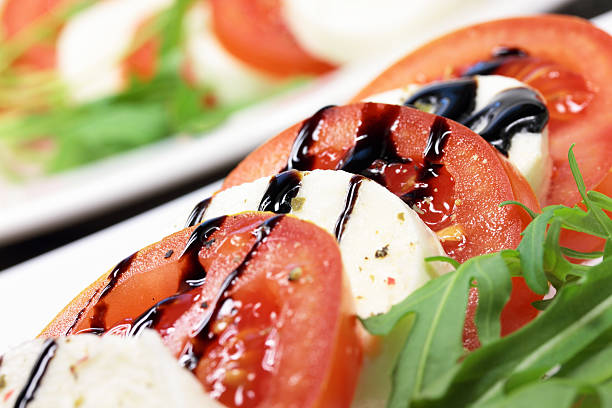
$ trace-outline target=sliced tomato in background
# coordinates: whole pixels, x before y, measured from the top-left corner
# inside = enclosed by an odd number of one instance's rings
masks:
[[[60,24],[44,20],[55,14],[59,19],[60,15],[84,0],[6,0],[5,4],[0,9],[0,23],[8,42],[22,31],[38,25],[52,24],[56,29],[24,51],[22,55],[16,60],[16,64],[30,69],[43,70],[56,69],[56,43],[62,28],[67,21]],[[126,76],[134,75],[142,80],[150,80],[156,72],[157,58],[160,39],[154,37],[137,44],[121,63]],[[134,39],[141,36],[152,22],[153,18],[144,18],[131,39],[125,39],[133,44]]]
[[[79,0],[6,0],[0,8],[0,20],[3,31],[8,41],[15,37],[19,32],[56,11],[61,7],[68,7]],[[41,41],[25,50],[22,55],[16,62],[20,64],[39,69],[51,69],[55,67],[55,42],[59,29],[56,32],[51,34],[45,41]]]
[[[467,68],[478,62],[491,60],[493,52],[499,47],[517,48],[527,53],[528,58],[511,58],[494,73],[514,77],[537,89],[544,95],[550,112],[550,150],[554,165],[551,189],[544,205],[553,204],[575,205],[580,199],[568,165],[567,154],[571,143],[577,143],[574,151],[588,189],[595,189],[602,181],[612,166],[612,90],[609,84],[612,73],[612,37],[587,21],[575,17],[547,15],[543,16],[514,18],[494,21],[468,27],[446,35],[419,48],[392,66],[362,90],[354,99],[359,100],[374,94],[414,83],[424,83],[447,77],[459,76]]]
[[[447,204],[450,209],[442,223],[431,223],[426,212],[420,216],[436,232],[444,235],[443,229],[457,227],[454,231],[462,231],[466,242],[458,243],[450,239],[442,245],[449,255],[461,262],[477,255],[516,247],[520,240],[520,234],[530,218],[515,206],[498,207],[500,202],[508,200],[522,201],[535,210],[539,208],[536,198],[526,181],[516,171],[507,171],[505,159],[501,156],[479,136],[463,126],[449,120],[442,119],[449,127],[451,133],[447,140],[442,159],[443,167],[452,180],[449,185],[433,193],[433,205],[440,209]],[[312,169],[336,169],[341,159],[355,146],[357,133],[367,111],[371,117],[382,116],[391,106],[400,113],[390,133],[396,154],[414,162],[404,167],[388,166],[390,171],[387,186],[393,192],[401,196],[404,183],[409,188],[414,179],[412,167],[423,162],[423,155],[431,128],[437,116],[406,107],[368,103],[350,105],[330,108],[324,112],[316,130],[317,140],[310,148],[309,154],[313,155]],[[224,183],[224,188],[276,174],[285,168],[294,142],[305,121],[288,129],[255,150],[229,174]]]
[[[252,406],[349,407],[360,370],[361,355],[351,293],[343,274],[339,249],[334,237],[313,224],[288,216],[277,216],[267,213],[246,213],[222,219],[196,248],[197,266],[206,271],[204,284],[185,288],[186,273],[193,273],[193,265],[186,269],[189,259],[181,256],[195,228],[180,231],[128,258],[118,279],[102,298],[100,289],[108,285],[110,277],[103,277],[74,300],[40,335],[49,336],[64,334],[76,319],[75,332],[103,326],[110,333],[121,334],[134,327],[136,318],[150,309],[159,315],[149,323],[161,334],[165,344],[180,358],[196,355],[200,357],[191,368],[208,391],[227,406]],[[211,318],[205,330],[199,331],[207,315]],[[222,288],[225,281],[232,282],[225,292]],[[243,271],[232,279],[234,270]]]
[[[282,14],[282,0],[211,0],[214,31],[220,41],[229,52],[239,59],[252,66],[267,73],[281,77],[302,74],[321,74],[332,70],[333,66],[310,55],[300,46],[287,27]]]

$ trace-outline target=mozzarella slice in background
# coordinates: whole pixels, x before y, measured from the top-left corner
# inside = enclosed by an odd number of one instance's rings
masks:
[[[185,23],[186,47],[187,59],[191,72],[198,83],[204,85],[212,90],[217,101],[222,104],[229,104],[242,102],[255,98],[260,97],[262,93],[269,92],[273,87],[278,86],[278,81],[250,67],[231,55],[216,38],[212,28],[211,6],[205,1],[199,1],[187,14]]]
[[[138,28],[149,19],[172,4],[174,0],[107,0],[97,2],[70,19],[61,32],[57,44],[57,66],[60,76],[67,85],[72,98],[77,102],[85,102],[112,95],[123,90],[126,81],[122,68],[122,61],[129,52]]]
[[[291,214],[301,219],[313,222],[334,235],[338,221],[345,213],[347,221],[339,242],[344,266],[349,278],[356,305],[357,314],[364,318],[386,311],[429,280],[448,270],[446,264],[425,262],[424,257],[445,255],[437,235],[424,224],[415,212],[396,196],[372,180],[341,171],[317,170],[309,172],[293,172],[301,179],[296,195],[291,201]],[[272,178],[267,177],[222,191],[213,196],[204,215],[204,220],[222,215],[257,210]],[[347,210],[347,198],[352,190],[356,199],[351,211]],[[350,181],[358,177],[362,180],[357,187]]]
[[[449,17],[460,4],[463,8],[468,3],[474,3],[475,0],[458,1],[454,0],[407,1],[403,0],[380,0],[375,3],[368,0],[283,0],[283,14],[290,30],[303,48],[316,57],[338,65],[359,60],[369,56],[384,53],[399,47],[404,48],[406,43],[417,44],[423,40],[422,32],[430,32],[439,20]]]
[[[13,407],[32,370],[45,350],[50,358],[42,375],[33,395],[33,399],[27,404],[28,408],[45,407],[158,407],[223,407],[205,394],[201,385],[193,374],[181,367],[163,344],[157,333],[146,329],[138,338],[125,338],[117,336],[99,336],[88,334],[59,338],[55,340],[55,349],[45,348],[50,345],[43,339],[37,339],[23,344],[5,354],[0,365],[0,407]]]
[[[547,125],[539,132],[531,132],[518,126],[518,131],[512,133],[509,149],[507,149],[507,157],[510,161],[528,181],[538,198],[543,198],[548,190],[552,165],[549,154],[548,131]],[[465,119],[474,114],[496,103],[504,92],[513,89],[524,89],[529,90],[526,94],[539,98],[539,103],[545,106],[537,91],[517,80],[509,77],[494,75],[484,75],[471,77],[475,81],[476,89],[473,107],[466,114]],[[410,101],[415,95],[433,87],[439,87],[446,84],[451,85],[460,81],[470,81],[469,77],[453,80],[435,82],[423,85],[409,84],[402,88],[395,89],[368,97],[365,101],[403,105]],[[477,133],[482,133],[484,126],[484,120],[470,123],[450,117],[469,127]],[[423,106],[416,104],[417,108],[438,114],[432,106]],[[529,113],[523,119],[528,120]],[[460,102],[465,104],[465,99]]]

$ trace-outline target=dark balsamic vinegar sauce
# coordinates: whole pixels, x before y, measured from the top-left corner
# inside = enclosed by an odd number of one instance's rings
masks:
[[[90,321],[90,327],[85,331],[89,333],[100,334],[105,333],[106,327],[104,322],[107,309],[107,305],[104,301],[104,297],[114,288],[121,276],[129,267],[136,253],[134,253],[119,262],[110,273],[107,284],[101,289],[97,289],[84,306],[77,314],[76,318],[66,332],[66,335],[71,334],[75,328],[80,322],[82,317],[93,301],[97,298]]]
[[[267,211],[279,214],[288,214],[291,210],[291,200],[296,197],[301,186],[302,176],[297,170],[289,170],[274,176],[270,179],[268,186],[259,204],[258,211]]]
[[[43,344],[42,350],[37,360],[32,368],[29,376],[24,386],[18,395],[14,407],[17,408],[24,408],[34,399],[35,393],[39,386],[51,361],[55,355],[58,346],[54,339],[47,339]]]
[[[409,205],[420,207],[420,217],[434,230],[440,229],[439,220],[444,221],[447,217],[441,213],[449,211],[447,201],[441,200],[441,209],[432,204],[423,205],[423,201],[431,199],[435,188],[434,184],[441,184],[442,190],[449,190],[448,195],[452,194],[452,178],[448,173],[443,171],[442,157],[444,147],[450,133],[446,119],[438,117],[433,122],[425,150],[422,165],[419,158],[404,158],[398,154],[392,137],[393,131],[400,117],[402,106],[371,103],[364,103],[361,112],[361,123],[356,131],[355,144],[338,163],[336,169],[345,171],[367,177],[386,187],[399,196]],[[391,187],[392,179],[403,173],[407,174],[404,181],[408,181],[411,175],[415,175],[415,183],[408,183],[407,192]],[[303,136],[297,138],[291,151],[308,152],[314,140]],[[353,179],[346,203],[349,216],[351,201],[356,199],[359,186],[358,179]],[[341,239],[344,222],[342,214],[336,224],[336,238]],[[462,84],[468,88],[469,81]],[[314,170],[312,166],[304,170]]]
[[[211,238],[213,233],[219,230],[221,226],[227,217],[225,215],[208,220],[201,224],[191,233],[186,246],[179,258],[179,262],[182,263],[181,268],[181,275],[179,279],[179,292],[184,292],[192,288],[200,286],[205,282],[206,272],[199,262],[199,252],[204,247],[209,247],[214,242]]]
[[[308,119],[304,121],[299,131],[291,150],[287,165],[285,170],[290,170],[294,169],[303,171],[312,169],[314,162],[314,157],[309,150],[312,145],[318,140],[318,136],[317,131],[324,118],[325,111],[334,106],[330,105],[324,107],[319,110],[312,116]]]
[[[210,246],[214,241],[210,236],[219,229],[227,216],[220,216],[207,221],[201,224],[193,230],[183,251],[177,261],[181,272],[178,282],[178,294],[184,293],[203,284],[206,278],[206,272],[199,262],[199,252],[202,248]],[[101,290],[96,291],[82,310],[78,313],[74,322],[65,334],[70,334],[78,324],[91,303],[98,298],[92,310],[87,327],[77,333],[92,333],[100,335],[106,333],[109,328],[106,321],[106,315],[109,306],[104,298],[116,285],[121,275],[128,269],[135,254],[134,254],[119,263],[111,273],[107,285]],[[150,308],[145,314],[152,309],[161,307],[163,301]]]
[[[497,94],[493,101],[461,123],[474,130],[503,154],[507,156],[511,145],[511,140],[514,135],[522,131],[537,133],[542,132],[548,122],[549,116],[546,106],[538,97],[535,92],[527,88],[511,88]]]
[[[478,62],[469,67],[462,72],[461,75],[467,77],[477,75],[489,75],[494,74],[496,70],[504,64],[512,60],[528,57],[528,54],[524,51],[518,48],[501,46],[495,48],[492,53],[492,58],[488,60]]]
[[[185,225],[186,228],[194,226],[200,223],[202,220],[206,211],[208,208],[212,200],[212,197],[209,197],[196,204],[189,215]]]
[[[477,82],[472,78],[462,78],[457,80],[439,82],[425,86],[405,101],[403,105],[418,108],[420,105],[431,106],[432,110],[430,112],[456,121],[460,121],[473,112],[476,102],[476,98]]]
[[[359,175],[355,175],[350,179],[349,186],[343,210],[337,220],[335,226],[335,236],[338,242],[340,242],[345,229],[347,223],[353,210],[358,197],[359,189],[365,177]]]
[[[369,177],[378,175],[365,172],[372,166],[375,161],[402,163],[406,161],[397,154],[392,138],[392,130],[399,118],[401,107],[396,105],[384,105],[384,109],[380,109],[381,105],[372,103],[365,103],[361,112],[361,123],[356,133],[356,142],[353,148],[347,152],[337,165],[336,169],[345,171],[356,174],[363,174]]]
[[[468,127],[480,135],[503,154],[507,156],[512,143],[512,139],[518,132],[527,131],[533,133],[538,133],[543,131],[548,121],[548,111],[545,105],[534,91],[525,87],[511,88],[498,93],[489,104],[474,113],[477,81],[471,77],[452,80],[434,83],[425,87],[405,101],[405,105],[412,105],[417,107],[421,104],[432,106],[435,114],[454,120]]]
[[[444,152],[444,148],[451,132],[447,122],[443,117],[436,117],[431,127],[424,153],[424,161],[423,166],[419,168],[416,179],[415,187],[409,192],[405,194],[401,197],[404,202],[411,206],[417,205],[419,201],[421,201],[433,195],[433,188],[431,180],[439,177],[443,165],[441,162]]]
[[[197,327],[193,330],[191,339],[179,359],[182,365],[191,370],[195,369],[204,352],[206,346],[211,339],[210,326],[213,320],[219,313],[225,302],[230,299],[227,294],[235,282],[242,274],[257,251],[259,247],[267,238],[284,215],[278,215],[268,219],[260,224],[253,232],[255,240],[248,252],[238,266],[225,277],[213,299],[208,307],[208,302],[205,302],[207,311]],[[171,321],[188,308],[197,295],[193,291],[179,293],[162,300],[135,319],[128,335],[137,335],[145,328],[154,328],[158,331],[162,329],[159,325],[162,320]]]
[[[191,342],[192,346],[191,353],[199,359],[203,354],[205,346],[212,337],[210,330],[211,321],[216,317],[224,303],[224,299],[227,299],[227,292],[231,289],[237,278],[241,276],[260,246],[284,217],[284,215],[278,215],[268,219],[259,225],[253,233],[256,239],[249,251],[237,268],[234,269],[224,280],[221,285],[220,289],[216,295],[213,304],[215,306],[210,309],[200,323]]]

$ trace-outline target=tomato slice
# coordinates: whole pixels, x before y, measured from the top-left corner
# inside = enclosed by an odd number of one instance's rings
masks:
[[[307,120],[288,129],[253,152],[225,179],[224,188],[278,173],[289,166],[298,170],[321,169],[341,169],[373,178],[401,197],[418,212],[425,223],[439,234],[447,254],[461,262],[480,254],[516,247],[520,240],[520,233],[529,220],[522,211],[514,206],[499,207],[499,203],[506,200],[520,200],[537,210],[537,201],[526,181],[489,145],[478,135],[455,122],[407,107],[369,103],[360,103],[346,106],[326,108]],[[425,154],[430,141],[429,155]],[[310,137],[310,142],[299,143]]]
[[[6,0],[3,6],[0,6],[0,25],[8,41],[15,37],[19,32],[33,23],[44,18],[61,7],[70,5],[75,0]],[[19,65],[31,67],[42,70],[47,69],[51,69],[55,67],[55,42],[58,32],[56,30],[47,41],[42,41],[34,44],[25,50],[17,61]]]
[[[553,162],[553,170],[551,188],[544,204],[563,204],[572,206],[580,200],[567,160],[568,148],[576,142],[575,153],[588,189],[594,189],[600,184],[612,166],[612,138],[608,137],[612,130],[612,88],[608,85],[612,70],[612,37],[586,21],[575,17],[548,15],[544,16],[513,18],[489,22],[465,28],[446,35],[416,50],[392,66],[361,91],[354,100],[360,100],[370,95],[400,87],[410,83],[423,83],[442,78],[459,76],[478,63],[492,60],[492,54],[501,50],[515,50],[527,55],[505,58],[491,73],[515,77],[540,91],[545,99],[550,112],[549,131],[550,149]]]
[[[6,0],[5,4],[0,9],[0,26],[9,41],[22,31],[38,24],[44,25],[49,24],[56,26],[55,22],[45,20],[54,14],[59,17],[77,3],[80,0]],[[122,68],[126,76],[133,75],[142,80],[150,80],[156,72],[157,55],[159,47],[159,38],[155,37],[147,40],[137,46],[122,62]],[[47,70],[56,68],[56,42],[61,30],[61,23],[51,34],[27,48],[16,61],[17,65],[37,70]],[[147,27],[151,22],[152,18],[142,22],[136,31],[134,37],[138,37]]]
[[[319,74],[327,72],[335,67],[310,55],[300,46],[285,24],[282,13],[282,0],[212,0],[213,27],[218,38],[228,51],[241,60],[254,67],[270,74],[283,77],[292,75],[307,74]]]
[[[293,217],[266,213],[244,213],[236,216],[221,217],[176,233],[128,258],[73,301],[43,332],[43,336],[88,332],[135,335],[144,327],[155,328],[183,365],[192,370],[209,392],[227,406],[255,407],[260,406],[349,407],[360,369],[361,355],[350,289],[343,276],[341,257],[335,239],[321,228]]]

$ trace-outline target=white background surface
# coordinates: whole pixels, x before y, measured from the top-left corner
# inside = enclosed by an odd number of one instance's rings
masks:
[[[123,258],[141,248],[181,228],[193,206],[216,190],[220,183],[215,183],[138,216],[4,271],[0,272],[0,354],[8,347],[33,337],[78,293]],[[376,71],[371,67],[352,67],[329,79],[329,88],[322,87],[305,96],[312,103],[322,106],[341,99],[342,94],[346,100],[364,82],[363,75],[372,76]],[[237,118],[218,131],[220,135],[239,130],[240,120],[252,121],[252,126],[269,135],[274,135],[274,124],[264,124],[260,115],[256,112],[247,114],[241,119]],[[297,119],[307,115],[300,106],[286,106],[277,111]],[[612,11],[595,20],[598,25],[612,32]],[[161,174],[167,170],[161,162],[156,168]],[[212,147],[210,154],[212,158],[220,152]],[[217,146],[223,146],[222,136],[212,136],[219,138]],[[189,148],[181,154],[188,158]],[[275,118],[266,118],[273,123]],[[120,178],[114,182],[121,184]]]

